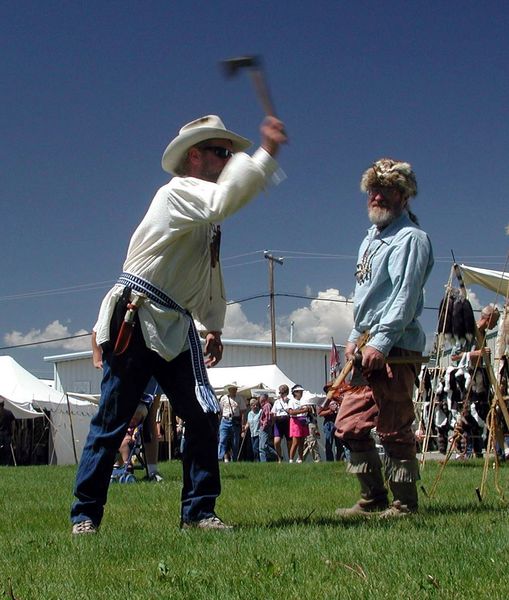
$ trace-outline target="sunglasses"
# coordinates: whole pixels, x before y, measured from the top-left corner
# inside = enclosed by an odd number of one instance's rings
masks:
[[[225,160],[230,158],[233,156],[233,152],[230,150],[226,148],[217,146],[205,146],[200,148],[203,150],[208,151],[209,151],[219,158]]]
[[[397,191],[397,188],[386,186],[381,186],[377,187],[372,187],[367,189],[367,193],[368,197],[372,198],[379,194],[383,196],[384,198],[388,199],[392,199]]]

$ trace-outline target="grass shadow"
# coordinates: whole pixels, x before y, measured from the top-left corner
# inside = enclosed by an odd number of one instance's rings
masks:
[[[420,514],[433,516],[449,514],[461,514],[498,513],[502,510],[507,510],[509,506],[507,502],[503,503],[501,500],[498,506],[492,503],[488,503],[483,501],[484,502],[471,502],[466,504],[460,505],[448,502],[447,503],[441,502],[434,504],[427,505]]]
[[[508,506],[497,506],[493,504],[473,502],[461,505],[450,503],[442,503],[421,507],[418,514],[400,519],[379,519],[375,514],[367,518],[363,517],[353,518],[343,518],[332,515],[322,515],[313,517],[314,510],[304,515],[285,516],[275,519],[270,519],[264,523],[244,523],[238,528],[247,529],[284,529],[290,527],[326,527],[349,528],[391,526],[397,523],[407,522],[418,528],[425,528],[429,526],[430,519],[446,515],[471,515],[492,513],[497,516],[501,511],[507,510]]]
[[[477,468],[481,467],[484,463],[484,459],[478,458],[475,458],[463,460],[451,459],[446,463],[445,469],[452,468],[466,469],[471,468]],[[501,461],[499,465],[502,468],[508,464],[506,461]],[[445,461],[437,461],[437,463],[441,468]]]

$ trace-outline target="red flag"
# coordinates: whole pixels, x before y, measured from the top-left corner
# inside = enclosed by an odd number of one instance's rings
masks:
[[[340,358],[339,351],[337,347],[334,342],[334,338],[331,338],[331,342],[332,346],[331,345],[330,362],[330,377],[332,381],[339,375],[340,367]]]

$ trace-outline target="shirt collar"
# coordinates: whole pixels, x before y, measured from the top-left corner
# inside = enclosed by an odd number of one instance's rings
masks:
[[[410,226],[416,227],[415,225],[410,219],[407,211],[403,211],[403,213],[381,231],[378,230],[376,225],[373,224],[368,230],[368,234],[371,240],[377,238],[384,241],[385,243],[390,244],[395,236],[403,227]]]

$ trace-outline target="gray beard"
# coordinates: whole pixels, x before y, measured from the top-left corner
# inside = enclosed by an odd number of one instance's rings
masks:
[[[368,209],[368,215],[369,219],[378,229],[382,229],[386,227],[390,224],[402,214],[402,211],[397,212],[386,208],[381,208],[377,207]]]

